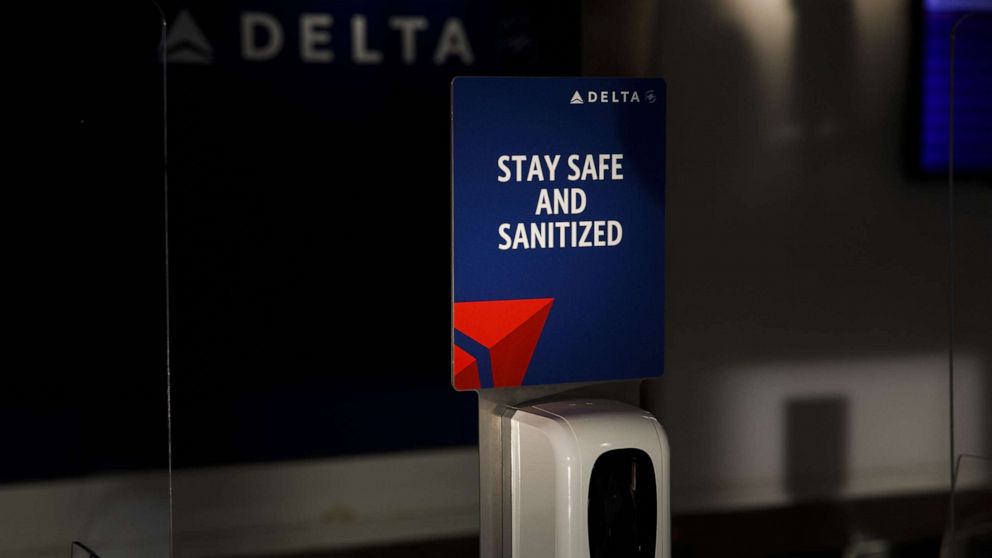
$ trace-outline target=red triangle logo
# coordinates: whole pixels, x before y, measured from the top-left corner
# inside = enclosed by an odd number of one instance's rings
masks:
[[[454,346],[454,378],[453,383],[456,390],[471,390],[480,388],[480,382],[478,364],[477,360],[467,352],[457,346]]]
[[[521,385],[554,300],[550,298],[538,299],[529,299],[454,303],[454,327],[489,350],[494,387],[508,387]],[[455,387],[458,388],[458,347],[455,347]],[[478,380],[478,367],[474,360],[476,383]],[[471,364],[466,364],[462,369],[466,371]]]

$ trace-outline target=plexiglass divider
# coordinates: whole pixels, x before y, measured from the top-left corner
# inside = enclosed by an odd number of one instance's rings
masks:
[[[930,99],[946,96],[946,139],[936,145],[946,147],[948,214],[948,369],[950,389],[950,423],[949,442],[952,478],[952,487],[942,551],[944,558],[970,558],[992,554],[992,367],[992,270],[989,264],[992,251],[992,125],[992,8],[969,2],[944,2],[951,6],[946,13],[935,15],[933,26],[945,31],[932,40],[947,42],[946,70],[928,83],[937,82]],[[940,157],[935,148],[930,155]]]
[[[955,482],[949,512],[950,518],[943,542],[941,557],[946,558],[980,558],[992,555],[992,459],[970,455],[960,455],[956,463],[955,470]]]

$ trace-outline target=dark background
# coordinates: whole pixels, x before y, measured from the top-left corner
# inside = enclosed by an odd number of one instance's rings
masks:
[[[277,2],[206,3],[188,11],[210,46],[206,64],[169,64],[167,79],[172,438],[174,462],[179,467],[471,444],[476,440],[475,396],[452,392],[449,378],[449,314],[449,90],[451,77],[462,74],[565,75],[580,72],[579,9],[564,2],[479,4],[454,1],[426,4],[399,1],[374,4],[330,2],[290,5]],[[153,4],[115,2],[71,8],[52,33],[66,40],[34,52],[25,65],[28,87],[17,111],[18,166],[23,165],[15,254],[14,330],[0,423],[18,458],[0,464],[0,482],[165,466],[168,446],[166,414],[164,109],[162,49],[174,55],[186,45],[174,39],[160,49],[160,15]],[[240,53],[239,16],[248,10],[270,13],[281,22],[286,36],[282,53],[270,61],[249,62]],[[332,64],[304,63],[299,53],[298,19],[303,12],[333,13]],[[475,58],[470,68],[456,57],[439,66],[431,59],[443,24],[451,16],[462,20]],[[399,14],[425,16],[430,26],[418,35],[416,63],[402,62],[398,33],[387,28],[388,17]],[[360,66],[350,60],[350,17],[355,13],[367,18],[369,46],[384,52],[382,65]],[[426,430],[407,418],[415,411],[420,419],[448,426]],[[163,16],[170,23],[184,7],[166,2]],[[44,14],[32,13],[23,19],[40,23]],[[25,42],[40,29],[23,29]]]
[[[0,465],[0,482],[78,475],[100,471],[165,467],[167,457],[166,374],[163,68],[156,58],[161,33],[158,13],[151,4],[129,4],[75,6],[51,14],[14,12],[10,38],[23,47],[14,58],[9,112],[5,220],[9,227],[5,244],[8,296],[4,311],[7,328],[4,356],[3,387],[0,391],[0,434],[6,446]]]

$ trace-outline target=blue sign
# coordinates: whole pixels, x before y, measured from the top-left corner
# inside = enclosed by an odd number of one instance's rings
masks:
[[[661,79],[557,78],[457,78],[453,83],[452,117],[453,197],[453,315],[452,383],[457,390],[499,387],[628,379],[661,375],[664,362],[665,84]]]

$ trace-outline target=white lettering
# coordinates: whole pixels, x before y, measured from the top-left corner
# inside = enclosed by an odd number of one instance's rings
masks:
[[[572,188],[570,201],[571,205],[571,214],[580,214],[586,209],[586,196],[584,190],[577,188]]]
[[[560,161],[560,155],[555,155],[553,159],[549,156],[545,154],[544,159],[546,164],[549,170],[549,181],[554,182],[555,178],[556,169]]]
[[[586,197],[585,193],[582,189],[574,188],[554,189],[554,201],[553,210],[548,214],[578,214],[584,212],[586,205]]]
[[[610,161],[610,154],[599,154],[598,161],[598,171],[599,169],[598,178],[601,180],[605,178],[607,169],[609,168],[608,161]]]
[[[510,159],[516,163],[516,170],[515,181],[520,182],[522,179],[522,163],[526,160],[526,156],[522,155],[513,155]]]
[[[509,156],[503,155],[498,158],[497,162],[498,168],[504,173],[497,177],[497,180],[502,183],[508,182],[511,176],[510,169],[506,166],[506,162],[509,160]]]
[[[619,90],[607,91],[587,91],[586,103],[640,103],[640,98],[637,91]],[[573,95],[572,104],[575,104],[575,98]]]
[[[540,215],[543,210],[546,214],[551,215],[553,211],[550,200],[548,189],[542,189],[539,194],[538,203],[535,211],[535,215]]]
[[[572,181],[578,181],[580,174],[580,169],[577,163],[580,157],[579,155],[573,154],[568,157],[567,163],[572,172],[567,176],[567,180]]]
[[[570,182],[592,180],[599,181],[606,180],[608,175],[612,180],[622,180],[623,154],[613,154],[604,153],[600,154],[569,155],[567,161],[571,171],[567,178]]]
[[[622,180],[623,176],[620,171],[622,170],[622,164],[623,154],[611,154],[611,161],[612,162],[611,169],[611,180]]]
[[[605,221],[595,221],[593,229],[594,232],[593,245],[597,247],[605,246],[605,240],[603,239],[605,232]]]
[[[330,28],[333,23],[333,17],[328,14],[305,13],[300,16],[300,55],[303,62],[320,63],[331,63],[334,58],[333,52],[328,48],[320,48],[329,44],[331,40]]]
[[[499,234],[503,241],[502,243],[498,245],[498,250],[506,250],[510,248],[511,244],[511,240],[507,232],[511,225],[507,223],[499,225]]]
[[[531,248],[546,247],[546,230],[543,223],[531,223],[530,228],[530,236]]]
[[[516,229],[512,249],[516,249],[521,246],[525,249],[529,249],[530,247],[528,243],[527,233],[527,229],[523,223],[519,223]]]
[[[579,180],[585,181],[591,176],[591,180],[597,180],[595,162],[595,158],[591,155],[586,155],[585,162],[583,168],[582,174]]]
[[[580,247],[592,247],[592,243],[587,240],[592,225],[592,221],[581,221],[577,224],[582,227],[582,234],[577,246]]]
[[[367,43],[367,25],[366,18],[361,15],[354,15],[351,20],[352,48],[352,59],[357,64],[381,64],[383,56],[382,52],[370,49]]]
[[[500,225],[498,231],[502,242],[497,246],[501,250],[533,249],[542,248],[579,248],[617,246],[621,243],[623,235],[621,223],[614,220],[599,220],[595,221],[573,221],[518,223],[514,225],[506,223]],[[512,226],[514,232],[512,240],[509,231]],[[542,194],[547,199],[546,192]]]
[[[272,59],[281,52],[283,45],[283,30],[277,19],[269,14],[262,12],[244,12],[241,17],[242,58],[249,61],[263,61]],[[255,32],[260,28],[264,29],[267,35],[267,43],[259,45]]]
[[[559,222],[557,223],[552,223],[558,228],[559,234],[559,247],[566,247],[566,231],[569,227],[570,223],[566,222]]]
[[[527,179],[528,182],[532,181],[536,177],[538,181],[544,181],[543,169],[541,165],[541,159],[537,156],[532,156],[528,172]]]
[[[401,40],[401,57],[405,65],[410,65],[416,62],[417,43],[416,38],[417,33],[428,29],[428,22],[427,18],[418,16],[394,16],[389,19],[389,27],[400,32]]]
[[[461,59],[462,63],[466,65],[472,65],[474,62],[474,56],[470,47],[467,35],[461,21],[457,18],[452,17],[447,19],[442,30],[436,50],[433,57],[435,65],[443,65],[451,56],[456,56]]]
[[[621,224],[614,220],[608,222],[607,246],[615,246],[621,243],[623,232]]]

